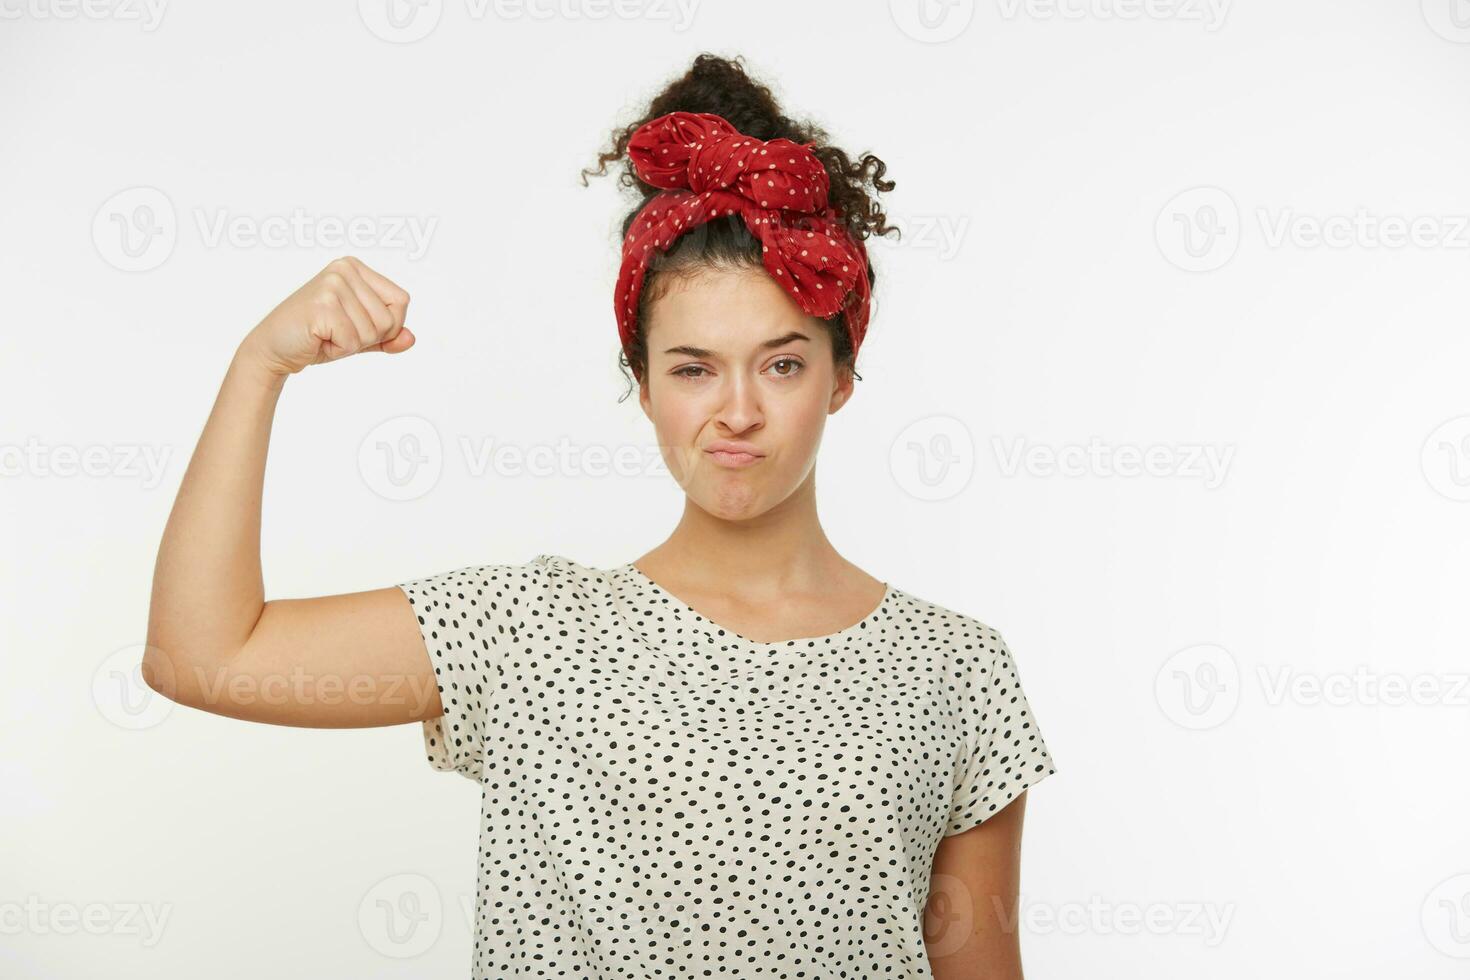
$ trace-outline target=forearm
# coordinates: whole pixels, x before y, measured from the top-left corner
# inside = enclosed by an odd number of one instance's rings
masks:
[[[287,376],[269,371],[243,344],[234,355],[188,466],[164,530],[155,565],[148,625],[148,645],[163,652],[181,682],[187,669],[218,664],[243,647],[265,605],[260,555],[261,500],[269,439],[276,405]]]

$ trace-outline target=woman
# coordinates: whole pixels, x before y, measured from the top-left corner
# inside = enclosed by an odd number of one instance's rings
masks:
[[[280,724],[335,728],[421,722],[431,766],[461,773],[483,785],[474,977],[1022,977],[1015,923],[1024,791],[1054,770],[999,632],[875,579],[842,557],[824,535],[815,506],[814,465],[826,418],[852,397],[855,357],[866,331],[872,271],[862,239],[889,229],[864,184],[890,190],[876,157],[853,163],[818,130],[791,122],[737,61],[701,55],[599,159],[626,157],[645,200],[624,223],[623,266],[613,295],[623,355],[687,506],[670,537],[636,560],[608,569],[545,553],[527,562],[466,567],[368,592],[265,602],[258,549],[261,484],[273,409],[286,378],[310,365],[364,351],[402,352],[412,346],[405,291],[356,259],[338,259],[274,310],[241,343],[186,474],[158,555],[144,672],[153,687],[182,703],[225,715]]]

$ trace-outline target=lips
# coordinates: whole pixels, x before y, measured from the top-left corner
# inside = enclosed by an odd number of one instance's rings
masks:
[[[750,465],[763,458],[764,454],[749,444],[729,441],[719,441],[708,447],[706,451],[712,461],[719,465],[727,467],[740,467]]]

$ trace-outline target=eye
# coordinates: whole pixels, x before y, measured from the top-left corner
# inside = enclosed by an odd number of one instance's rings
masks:
[[[786,370],[776,370],[775,372],[778,377],[786,378],[793,377],[798,374],[804,367],[803,362],[796,358],[792,357],[783,357],[772,363],[771,368],[774,369],[783,364],[791,366]]]
[[[699,377],[693,372],[701,372],[708,373],[704,367],[700,365],[686,365],[671,372],[672,375],[681,377],[692,378]]]

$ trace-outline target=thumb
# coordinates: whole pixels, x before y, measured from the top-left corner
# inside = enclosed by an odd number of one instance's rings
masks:
[[[416,340],[414,334],[405,326],[392,338],[369,346],[363,349],[364,352],[371,351],[379,351],[392,354],[402,352],[413,346]]]

